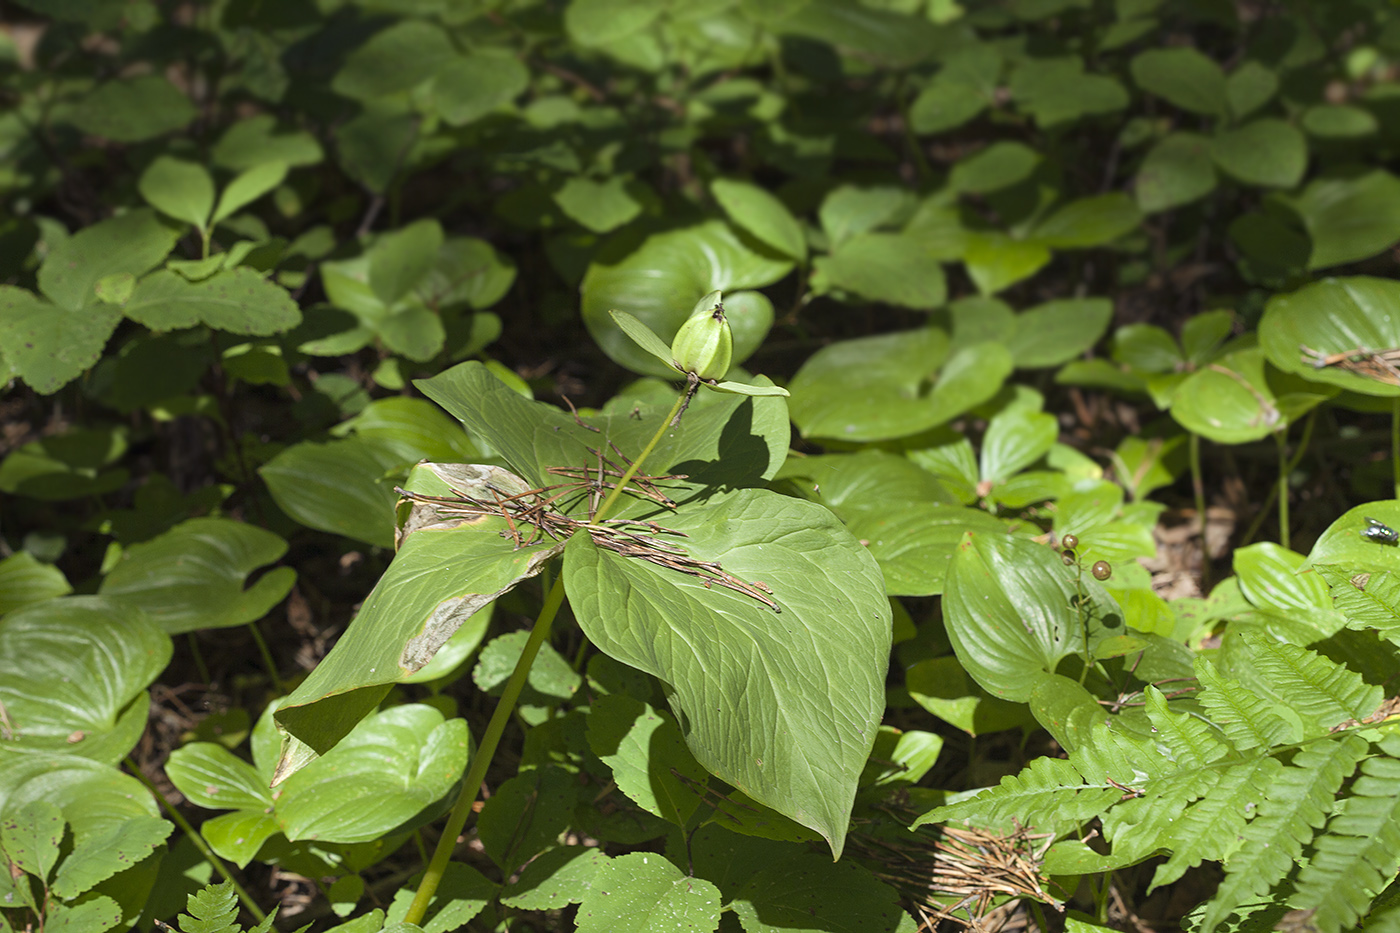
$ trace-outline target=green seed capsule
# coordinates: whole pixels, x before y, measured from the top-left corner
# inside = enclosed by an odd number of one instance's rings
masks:
[[[671,346],[671,352],[675,364],[681,371],[694,374],[703,381],[712,382],[724,376],[730,368],[732,359],[732,334],[721,303],[717,301],[712,307],[700,309],[685,322],[677,333]]]

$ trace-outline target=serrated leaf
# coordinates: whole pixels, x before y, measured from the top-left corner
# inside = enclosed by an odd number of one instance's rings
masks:
[[[557,843],[560,835],[568,827],[572,813],[579,800],[579,789],[575,778],[561,768],[550,766],[526,771],[502,783],[484,805],[477,823],[477,831],[487,854],[509,874],[541,852]]]
[[[141,280],[123,310],[127,317],[158,331],[182,329],[202,323],[212,328],[239,334],[263,336],[286,332],[301,322],[300,310],[285,289],[267,280],[250,267],[240,267],[220,272],[198,282],[192,282],[172,271],[160,270]]]
[[[739,916],[747,933],[777,933],[784,930],[812,928],[812,918],[821,917],[823,925],[833,929],[863,930],[872,933],[894,933],[912,929],[909,919],[899,904],[896,890],[876,879],[866,866],[849,861],[834,864],[815,854],[803,853],[778,864],[763,868],[743,886],[730,905]]]
[[[562,846],[546,852],[530,863],[513,882],[504,889],[501,901],[508,906],[525,910],[538,910],[559,908],[567,904],[579,902],[591,888],[608,856],[597,847]]]
[[[654,853],[637,852],[612,859],[602,865],[581,902],[576,918],[578,933],[657,933],[685,927],[705,931],[717,929],[720,915],[720,896],[717,887],[702,878],[688,877],[663,857]]]
[[[53,880],[53,892],[61,898],[74,899],[108,878],[137,864],[162,844],[175,828],[172,823],[160,818],[144,818],[127,821],[109,830],[99,838],[72,852],[63,862]]]
[[[62,811],[55,805],[46,801],[32,801],[8,813],[0,822],[0,851],[12,866],[36,878],[43,887],[48,887],[50,873],[57,862],[65,829]]]

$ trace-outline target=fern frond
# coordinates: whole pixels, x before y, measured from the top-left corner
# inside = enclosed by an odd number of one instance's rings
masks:
[[[1367,684],[1360,675],[1322,655],[1297,645],[1280,642],[1259,632],[1244,632],[1242,637],[1263,680],[1279,702],[1286,704],[1302,716],[1314,736],[1347,719],[1359,719],[1373,712],[1384,697],[1381,686]]]
[[[217,885],[209,885],[187,898],[187,914],[181,914],[178,919],[180,930],[184,933],[239,933],[237,922],[238,905],[232,881]]]
[[[970,798],[930,811],[915,822],[915,827],[927,823],[960,820],[972,821],[981,826],[1009,829],[1018,824],[1059,835],[1073,830],[1108,807],[1121,793],[1111,786],[1085,786],[1074,766],[1066,760],[1043,757],[1035,760],[1018,775],[1004,777],[997,787],[989,788]]]
[[[1248,819],[1254,815],[1267,790],[1284,768],[1274,757],[1261,757],[1255,760],[1233,766],[1224,771],[1210,793],[1185,812],[1160,839],[1162,846],[1173,851],[1168,861],[1158,866],[1147,893],[1178,880],[1188,870],[1207,860],[1224,861],[1240,847],[1240,835]]]
[[[1329,586],[1335,608],[1347,618],[1348,627],[1354,629],[1376,629],[1382,637],[1395,644],[1400,644],[1400,576],[1391,571],[1371,573],[1355,573],[1354,568],[1320,563],[1313,568]]]
[[[1203,658],[1197,658],[1195,664],[1197,677],[1203,688],[1199,698],[1214,723],[1220,727],[1234,746],[1241,750],[1293,743],[1303,739],[1302,719],[1286,707],[1277,712],[1270,704],[1237,682],[1220,674],[1211,662]]]
[[[1313,859],[1299,874],[1297,908],[1317,907],[1312,923],[1323,933],[1333,933],[1353,926],[1369,908],[1375,895],[1393,878],[1400,865],[1400,762],[1390,757],[1376,757],[1362,762],[1362,775],[1352,785],[1351,794],[1328,824],[1326,833],[1317,839]],[[1400,746],[1400,741],[1393,738],[1389,744]]]
[[[1334,795],[1369,749],[1369,744],[1357,735],[1340,735],[1335,739],[1319,742],[1302,749],[1273,782],[1259,808],[1259,815],[1243,828],[1241,847],[1226,864],[1226,876],[1209,905],[1202,920],[1201,933],[1209,933],[1237,907],[1265,893],[1287,875],[1303,850],[1332,809]]]
[[[1137,862],[1168,848],[1166,840],[1174,824],[1182,818],[1192,803],[1212,793],[1221,773],[1215,769],[1192,769],[1151,781],[1139,797],[1123,800],[1101,816],[1103,836],[1111,843],[1114,856],[1129,863]]]

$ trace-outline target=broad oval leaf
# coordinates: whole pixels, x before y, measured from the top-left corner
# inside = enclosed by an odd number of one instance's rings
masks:
[[[774,314],[767,297],[739,290],[767,286],[787,275],[793,262],[716,219],[691,226],[654,234],[639,242],[635,234],[625,231],[603,246],[589,267],[581,283],[583,317],[591,335],[613,360],[638,373],[669,377],[671,372],[635,345],[613,322],[608,312],[614,308],[634,315],[668,343],[687,319],[697,299],[719,288],[725,293],[726,313],[733,335],[735,365],[742,363],[756,348],[770,329]]]
[[[925,596],[942,594],[949,563],[965,531],[996,533],[1006,530],[999,520],[978,509],[923,503],[890,502],[883,507],[873,507],[846,512],[847,529],[863,543],[881,568],[889,596]]]
[[[1212,155],[1217,165],[1228,174],[1245,183],[1269,187],[1292,188],[1300,181],[1307,166],[1308,153],[1306,141],[1300,131],[1281,119],[1262,118],[1216,136],[1212,143]]]
[[[969,532],[959,545],[948,574],[943,603],[948,636],[965,670],[988,692],[1000,698],[1020,702],[1029,700],[1038,673],[1054,673],[1064,657],[1091,651],[1100,640],[1126,631],[1118,606],[1096,581],[1086,577],[1079,580],[1084,594],[1083,617],[1075,608],[1080,598],[1073,574],[1052,548],[1022,538]]]
[[[1157,143],[1147,154],[1136,177],[1135,192],[1138,204],[1144,212],[1153,213],[1186,204],[1205,196],[1215,188],[1217,183],[1211,155],[1212,146],[1210,140],[1190,132],[1174,132]]]
[[[715,885],[703,878],[690,877],[663,856],[642,852],[633,852],[602,863],[582,898],[578,914],[577,933],[642,933],[665,930],[716,930],[720,921],[721,895]]]
[[[1101,298],[1055,299],[1028,309],[1015,317],[1015,333],[1004,342],[1017,368],[1036,368],[1060,365],[1088,350],[1102,337],[1112,317],[1113,305],[1110,300]]]
[[[678,540],[693,559],[721,562],[724,572],[752,586],[763,583],[780,613],[753,596],[683,572],[598,547],[588,535],[576,534],[565,551],[564,581],[571,604],[586,634],[604,653],[665,681],[673,690],[671,702],[692,752],[705,767],[754,799],[821,833],[840,856],[858,780],[881,719],[892,622],[880,572],[873,559],[826,508],[763,490],[737,490],[655,518],[663,526],[688,536]]]
[[[1179,48],[1145,50],[1133,58],[1130,67],[1134,80],[1141,88],[1162,98],[1182,109],[1210,116],[1220,115],[1225,108],[1226,98],[1226,78],[1219,65],[1193,48]]]
[[[122,273],[140,276],[156,266],[169,254],[182,232],[179,226],[163,220],[151,209],[141,208],[92,225],[61,241],[50,250],[38,274],[38,284],[41,292],[58,305],[72,310],[101,304],[94,288],[103,278]],[[16,345],[6,341],[6,354],[13,363],[12,349]],[[63,334],[71,335],[71,330],[64,326]]]
[[[1187,377],[1178,388],[1171,404],[1170,413],[1187,430],[1218,443],[1237,444],[1260,439],[1285,426],[1287,422],[1265,377],[1263,351],[1256,346],[1230,353]]]
[[[908,436],[942,424],[995,395],[1011,369],[1010,353],[999,343],[975,344],[949,356],[949,336],[937,328],[924,329],[839,342],[822,349],[807,360],[789,385],[792,418],[805,436],[855,441],[869,441]]]
[[[1371,502],[1352,508],[1335,519],[1317,540],[1300,570],[1317,565],[1335,565],[1349,570],[1349,575],[1358,571],[1388,572],[1400,574],[1400,548],[1364,537],[1362,533],[1369,525],[1368,519],[1374,519],[1391,528],[1400,528],[1400,500],[1389,499]]]
[[[296,578],[296,571],[288,567],[273,568],[245,589],[247,578],[258,569],[281,558],[288,546],[277,534],[240,522],[219,518],[196,518],[184,522],[157,538],[128,548],[102,583],[101,594],[141,608],[168,633],[175,634],[205,628],[221,628],[258,621],[288,594]]]
[[[1359,276],[1313,282],[1294,292],[1271,297],[1258,329],[1260,344],[1273,366],[1308,379],[1367,395],[1386,397],[1400,396],[1400,379],[1392,375],[1384,364],[1374,360],[1370,351],[1386,351],[1400,346],[1400,283],[1387,279]]]
[[[147,202],[172,218],[186,222],[202,231],[208,222],[215,203],[214,180],[202,165],[163,155],[157,157],[143,172],[138,182],[138,189]]]
[[[452,126],[461,126],[478,120],[512,101],[529,86],[530,73],[516,56],[502,50],[480,49],[469,55],[456,58],[437,71],[432,86],[432,98],[437,109]]]
[[[387,474],[403,466],[404,460],[392,445],[358,438],[348,438],[325,443],[303,442],[289,447],[258,469],[278,506],[296,521],[311,528],[342,535],[380,547],[393,546],[393,509],[396,498]]]
[[[1388,172],[1378,169],[1359,175],[1317,178],[1289,203],[1302,219],[1313,244],[1307,267],[1313,270],[1361,260],[1380,253],[1400,240],[1400,179]]]
[[[930,310],[940,307],[946,300],[946,281],[936,253],[919,237],[905,233],[860,232],[841,242],[830,256],[816,259],[813,286],[815,291],[835,290],[894,305],[921,310]]]
[[[0,741],[0,755],[17,752],[76,755],[115,765],[132,750],[144,730],[150,703],[145,689],[165,667],[172,655],[171,640],[139,609],[115,600],[89,596],[50,600],[8,614],[0,622],[0,698],[8,717],[7,741]]]
[[[1142,213],[1130,196],[1121,191],[1083,198],[1065,204],[1036,226],[1032,236],[1035,240],[1053,248],[1087,248],[1111,243],[1135,229],[1142,222]]]
[[[139,781],[107,764],[76,756],[28,755],[0,755],[0,814],[8,814],[34,801],[48,801],[57,805],[72,828],[75,845],[79,847],[131,820],[158,817],[160,812],[150,792]]]
[[[358,100],[365,100],[410,90],[428,79],[459,56],[443,27],[422,19],[405,19],[388,26],[350,53],[331,83],[331,90]]]
[[[28,605],[68,594],[72,589],[62,571],[51,565],[40,562],[28,551],[20,551],[0,560],[0,616]]]
[[[720,178],[711,183],[711,192],[734,224],[787,257],[800,261],[806,258],[806,241],[801,227],[785,204],[774,195],[758,185],[732,179]]]
[[[464,719],[445,719],[437,709],[418,703],[392,707],[365,719],[330,752],[284,781],[274,807],[277,818],[288,840],[310,839],[341,843],[371,842],[390,833],[408,831],[436,816],[446,795],[459,783],[467,764],[471,739]]]

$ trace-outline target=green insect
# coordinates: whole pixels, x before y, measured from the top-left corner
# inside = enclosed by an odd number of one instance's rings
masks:
[[[1392,546],[1400,544],[1400,533],[1384,523],[1373,518],[1367,517],[1368,526],[1360,532],[1362,537],[1375,542]]]

